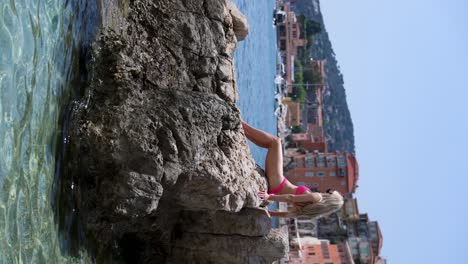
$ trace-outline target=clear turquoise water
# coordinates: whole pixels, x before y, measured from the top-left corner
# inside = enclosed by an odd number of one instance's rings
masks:
[[[96,1],[77,0],[73,1],[61,0],[0,0],[0,264],[13,263],[90,263],[89,259],[84,252],[75,258],[67,257],[67,239],[59,234],[54,220],[53,199],[53,191],[57,153],[60,114],[73,96],[72,81],[76,84],[75,78],[80,77],[77,69],[79,62],[78,48],[86,39],[92,26],[86,24],[96,20],[92,6]],[[271,14],[274,7],[274,0],[258,0],[254,1],[235,1],[249,19],[251,32],[247,39],[240,43],[235,55],[240,93],[239,106],[246,121],[271,133],[276,133],[276,120],[273,114],[274,110],[275,32],[271,24]],[[254,157],[263,167],[265,151],[251,145]]]
[[[69,82],[76,74],[73,66],[77,61],[76,47],[82,27],[75,27],[77,20],[75,16],[76,9],[81,3],[77,1],[72,3],[64,0],[0,0],[0,263],[73,263],[86,261],[86,257],[82,255],[81,260],[64,257],[60,249],[63,244],[60,240],[54,220],[54,212],[51,205],[51,193],[54,180],[56,147],[59,128],[60,110],[71,94]]]
[[[238,105],[241,110],[243,119],[247,122],[256,127],[275,135],[277,131],[277,121],[274,112],[275,103],[274,98],[275,89],[274,85],[276,56],[276,31],[272,24],[272,15],[275,4],[275,0],[234,0],[240,10],[247,17],[250,28],[250,33],[245,40],[240,42],[234,55],[236,67],[239,92],[239,100]],[[264,161],[266,154],[266,150],[249,143],[253,157],[260,166],[264,167]]]

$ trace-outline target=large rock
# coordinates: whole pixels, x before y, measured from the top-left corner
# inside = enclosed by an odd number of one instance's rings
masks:
[[[159,263],[267,263],[285,254],[286,242],[280,235],[271,231],[271,225],[264,211],[255,209],[259,203],[256,192],[267,187],[265,178],[257,172],[240,125],[240,113],[235,104],[237,93],[232,53],[237,45],[233,27],[237,20],[232,11],[232,4],[221,0],[139,0],[115,5],[119,12],[108,11],[102,17],[111,19],[103,28],[93,48],[93,57],[89,71],[91,78],[83,100],[75,104],[69,130],[71,160],[62,167],[72,169],[77,186],[74,190],[82,229],[98,262]]]
[[[247,19],[239,10],[236,5],[232,2],[228,1],[227,6],[231,15],[232,18],[233,28],[238,41],[244,40],[249,33],[249,27]]]
[[[282,257],[284,252],[288,250],[287,244],[289,239],[283,234],[277,230],[272,230],[268,235],[260,238],[256,237],[211,234],[197,233],[184,233],[179,237],[175,238],[177,242],[173,249],[173,253],[167,262],[171,263],[217,263],[236,264],[241,263],[245,264],[270,263]]]
[[[224,211],[183,211],[180,216],[178,226],[183,232],[217,234],[251,236],[261,236],[268,235],[271,229],[271,220],[266,211],[262,209],[245,208],[236,213]]]

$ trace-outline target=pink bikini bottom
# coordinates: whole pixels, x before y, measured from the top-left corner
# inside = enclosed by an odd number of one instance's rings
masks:
[[[277,195],[282,189],[285,185],[287,181],[287,180],[284,176],[283,180],[278,187],[272,190],[268,191],[268,194],[273,194]]]

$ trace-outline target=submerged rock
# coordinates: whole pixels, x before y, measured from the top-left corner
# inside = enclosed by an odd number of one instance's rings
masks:
[[[75,158],[67,165],[78,170],[78,200],[79,216],[90,247],[98,262],[159,263],[269,263],[285,254],[287,242],[280,234],[271,230],[270,220],[264,211],[256,208],[260,204],[255,192],[267,188],[266,179],[259,174],[252,159],[240,123],[240,112],[234,103],[238,98],[232,53],[242,35],[247,27],[233,10],[233,4],[222,0],[139,0],[113,6],[118,10],[104,14],[103,19],[110,19],[104,26],[93,48],[93,58],[90,70],[91,79],[84,100],[79,103],[70,125],[70,148]]]

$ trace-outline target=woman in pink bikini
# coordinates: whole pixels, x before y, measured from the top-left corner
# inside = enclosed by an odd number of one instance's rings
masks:
[[[260,130],[253,128],[249,124],[242,122],[245,135],[248,139],[258,146],[268,149],[265,164],[265,173],[268,179],[269,188],[269,192],[259,191],[259,197],[263,200],[285,202],[293,204],[293,208],[286,212],[281,212],[269,211],[271,216],[285,217],[308,216],[313,218],[323,216],[334,212],[342,207],[343,203],[343,198],[337,191],[329,190],[325,193],[312,192],[307,186],[297,186],[289,182],[283,175],[283,162],[281,140],[277,137]]]

